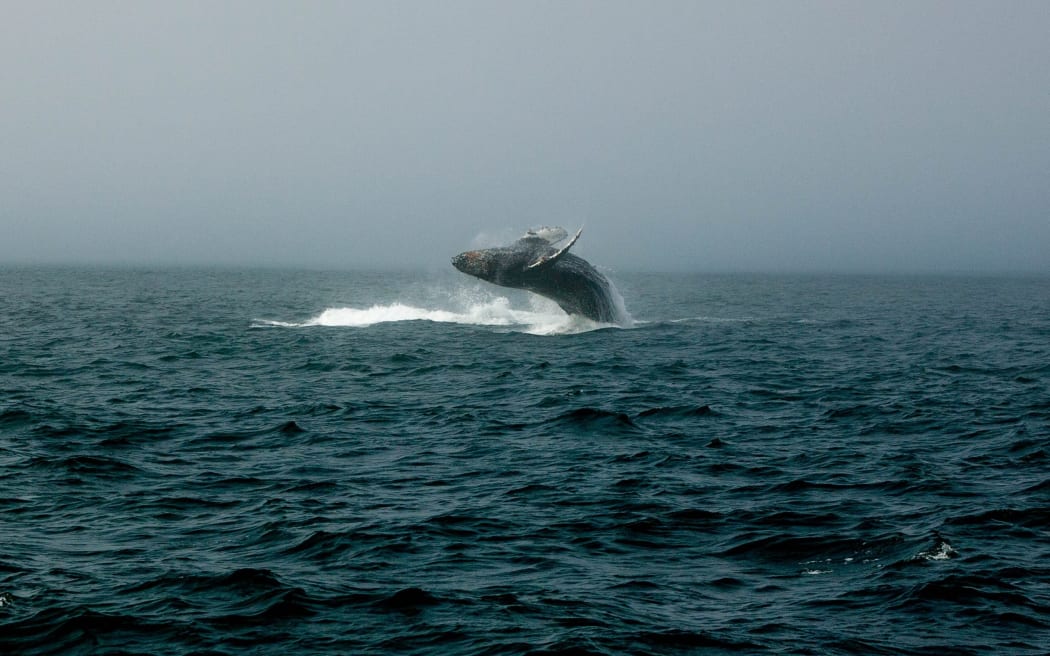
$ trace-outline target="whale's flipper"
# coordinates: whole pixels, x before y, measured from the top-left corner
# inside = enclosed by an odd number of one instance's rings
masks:
[[[554,263],[572,247],[580,237],[583,228],[581,227],[570,241],[563,247],[557,251],[551,254],[543,256],[528,264],[525,269],[533,269],[542,266]],[[565,231],[559,228],[563,232]]]
[[[521,239],[529,239],[538,238],[552,245],[564,240],[568,235],[567,231],[563,228],[559,227],[542,226],[535,228],[529,229]]]

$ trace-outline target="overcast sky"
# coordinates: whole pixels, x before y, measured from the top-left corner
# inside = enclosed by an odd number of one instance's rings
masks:
[[[520,233],[530,225],[586,226],[575,253],[618,270],[1050,271],[1050,1],[928,2],[449,2],[40,2],[4,2],[0,20],[0,262],[43,262],[440,268],[482,234]]]

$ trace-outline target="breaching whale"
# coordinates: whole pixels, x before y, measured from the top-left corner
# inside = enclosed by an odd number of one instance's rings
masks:
[[[452,265],[460,271],[497,285],[526,290],[554,300],[566,313],[581,315],[597,322],[612,323],[619,319],[611,283],[588,262],[568,252],[580,237],[582,228],[560,250],[554,246],[567,238],[568,233],[561,227],[534,228],[509,246],[464,252],[452,258]]]

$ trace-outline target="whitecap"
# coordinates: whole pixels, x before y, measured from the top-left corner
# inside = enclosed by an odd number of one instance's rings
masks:
[[[938,561],[951,559],[957,555],[957,551],[948,543],[942,540],[934,547],[928,550],[920,552],[914,556],[914,560]]]
[[[257,320],[252,326],[259,327],[300,328],[317,326],[363,328],[385,323],[409,321],[423,321],[508,328],[512,330],[539,335],[574,334],[609,327],[627,327],[634,322],[623,309],[624,323],[608,324],[565,313],[551,300],[532,294],[528,295],[529,309],[514,308],[509,299],[503,296],[479,297],[476,290],[463,289],[446,301],[452,308],[435,308],[399,302],[376,304],[366,307],[330,307],[306,321],[294,322],[275,320]],[[622,298],[618,303],[622,308]]]

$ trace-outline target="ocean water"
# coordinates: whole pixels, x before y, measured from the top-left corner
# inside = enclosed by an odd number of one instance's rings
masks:
[[[449,273],[406,273],[6,268],[0,279],[0,654],[23,654],[1045,654],[1050,652],[1050,278],[612,275],[635,322],[607,328],[564,316],[551,303]]]

